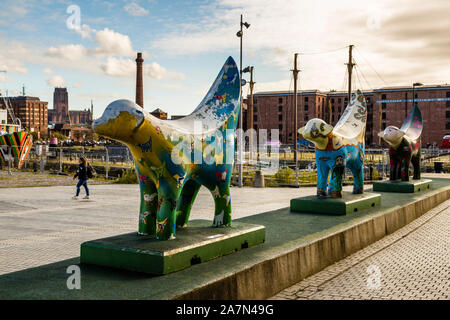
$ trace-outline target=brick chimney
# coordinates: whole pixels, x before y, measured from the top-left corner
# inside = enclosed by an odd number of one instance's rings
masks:
[[[143,63],[142,54],[141,52],[137,53],[136,64],[137,69],[136,72],[136,101],[135,99],[136,104],[137,104],[143,108],[144,107],[143,92],[143,71],[142,67]]]

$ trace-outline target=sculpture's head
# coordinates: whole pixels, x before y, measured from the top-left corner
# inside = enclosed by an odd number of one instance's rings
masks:
[[[298,130],[298,134],[299,133],[307,140],[313,142],[318,149],[324,149],[326,148],[333,129],[333,127],[322,120],[317,118],[315,118],[308,121],[306,125]]]
[[[390,146],[394,147],[398,146],[401,142],[403,137],[405,134],[405,132],[394,126],[387,126],[384,131],[378,133],[378,136],[384,139]]]
[[[133,140],[132,136],[134,135],[140,126],[144,123],[145,117],[143,108],[131,101],[123,99],[124,100],[117,100],[109,104],[100,118],[94,121],[92,125],[94,132],[102,136],[127,143]]]

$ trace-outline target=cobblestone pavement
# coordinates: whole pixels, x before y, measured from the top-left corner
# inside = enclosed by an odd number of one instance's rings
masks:
[[[332,300],[389,299],[450,299],[450,199],[394,233],[361,250],[290,287],[269,299],[284,300],[315,300],[328,299]]]
[[[80,255],[80,244],[86,241],[124,233],[137,231],[139,199],[139,184],[129,185],[106,184],[106,185],[90,185],[91,200],[71,200],[76,187],[72,186],[17,188],[0,188],[0,274],[8,273],[76,257]],[[287,207],[291,198],[298,196],[300,189],[290,188],[246,188],[240,189],[233,187],[231,191],[233,206],[233,219]],[[190,219],[204,219],[212,221],[214,213],[214,204],[212,195],[208,190],[202,187],[193,206]],[[315,194],[315,188],[301,188],[302,195]],[[83,188],[80,197],[84,196]]]

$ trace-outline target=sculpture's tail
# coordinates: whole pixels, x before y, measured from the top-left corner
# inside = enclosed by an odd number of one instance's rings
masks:
[[[184,127],[185,125],[189,126],[194,121],[202,121],[203,132],[213,130],[225,125],[227,129],[236,129],[239,112],[240,98],[240,80],[239,71],[233,58],[229,56],[207,94],[195,110],[189,115],[173,122],[178,124]]]
[[[367,114],[367,107],[365,101],[364,96],[360,90],[357,90],[355,95],[344,111],[338,122],[335,126],[333,130],[333,134],[335,134],[343,137],[343,138],[351,140],[358,139],[364,140],[364,135],[366,126]]]
[[[403,124],[400,130],[404,132],[406,136],[410,138],[412,140],[416,140],[421,134],[423,126],[421,112],[417,105],[414,105],[408,114],[408,115]]]

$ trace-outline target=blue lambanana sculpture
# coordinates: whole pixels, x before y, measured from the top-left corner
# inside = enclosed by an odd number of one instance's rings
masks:
[[[363,169],[365,145],[364,139],[367,115],[367,108],[364,97],[359,89],[348,105],[335,127],[331,126],[321,119],[315,118],[308,121],[306,125],[297,131],[306,139],[314,143],[316,149],[315,154],[317,170],[317,196],[324,197],[328,195],[332,197],[342,197],[342,178],[346,166],[352,172],[354,183],[353,193],[358,194],[363,193]],[[331,173],[329,181],[328,178],[330,171]]]
[[[140,185],[140,195],[141,201],[139,217],[139,234],[154,235],[161,240],[174,239],[176,235],[176,227],[186,227],[192,205],[202,184],[211,191],[215,204],[213,226],[231,226],[231,206],[230,183],[234,157],[234,142],[240,103],[240,79],[239,72],[234,60],[229,57],[206,96],[192,114],[177,120],[162,120],[155,117],[130,100],[118,100],[111,103],[106,109],[102,117],[93,123],[94,131],[98,134],[121,142],[128,146],[133,156]]]

